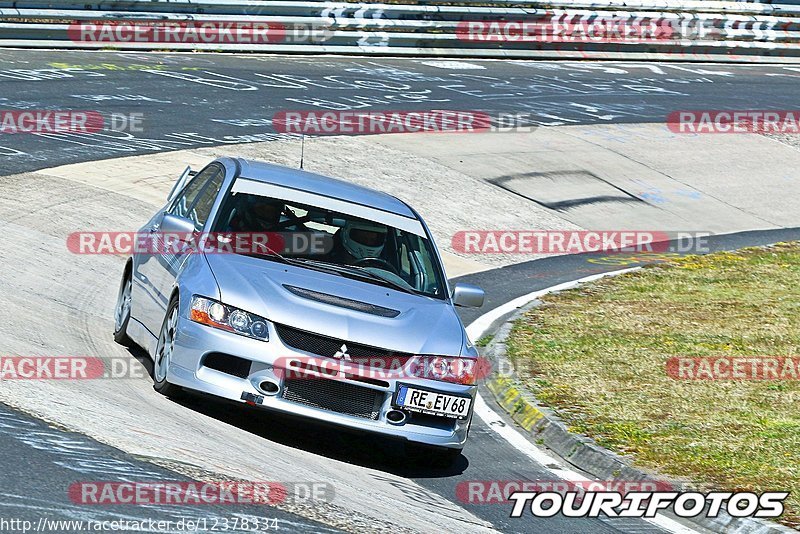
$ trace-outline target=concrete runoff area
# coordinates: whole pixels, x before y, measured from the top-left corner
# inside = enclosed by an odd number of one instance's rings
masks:
[[[796,225],[798,183],[793,179],[800,154],[797,150],[760,135],[674,134],[662,123],[589,125],[539,128],[527,134],[463,134],[445,150],[420,135],[382,136],[377,142],[433,161],[482,181],[511,180],[517,191],[508,193],[533,198],[582,201],[560,209],[556,213],[564,222],[560,225],[545,228],[567,228],[569,223],[586,229],[607,229],[628,228],[668,230],[702,230],[719,233]],[[497,224],[491,218],[496,209],[489,213],[480,212],[472,223],[486,222],[482,228],[515,228]],[[587,191],[602,197],[612,192],[619,198],[594,200]],[[529,229],[543,220],[522,220]]]
[[[792,177],[800,156],[798,149],[762,135],[675,134],[659,123],[542,127],[526,133],[415,134],[306,138],[304,168],[309,171],[339,177],[393,194],[413,206],[427,221],[444,256],[449,278],[540,257],[536,254],[474,254],[455,251],[451,245],[452,236],[462,230],[637,230],[730,233],[739,231],[795,226],[799,185]],[[186,165],[199,169],[216,157],[234,155],[296,167],[300,160],[299,141],[270,142],[179,151],[67,165],[38,172],[112,191],[157,205]]]
[[[662,131],[663,125],[544,127],[526,134],[436,134],[435,143],[423,135],[306,139],[305,169],[382,189],[407,201],[426,218],[444,254],[449,277],[534,258],[530,255],[457,255],[450,246],[452,233],[467,229],[612,229],[617,228],[731,231],[788,225],[797,212],[798,185],[782,178],[800,161],[798,150],[761,136],[675,136]],[[83,355],[134,359],[111,339],[113,310],[124,259],[116,256],[80,256],[66,251],[65,236],[76,231],[134,231],[150,217],[186,164],[198,168],[220,155],[237,155],[291,165],[299,163],[299,142],[273,142],[174,152],[70,165],[5,178],[0,196],[0,217],[12,247],[0,248],[0,307],[3,311],[0,332],[6,353],[24,355]],[[249,432],[154,394],[147,373],[140,379],[77,381],[6,381],[0,392],[1,402],[142,457],[156,458],[244,479],[277,480],[289,472],[294,480],[327,480],[335,485],[337,498],[330,506],[332,517],[355,514],[379,530],[398,523],[416,531],[489,531],[489,523],[411,480],[387,472],[317,455],[281,442],[257,439]],[[500,177],[549,172],[571,172],[562,195],[556,178],[547,194],[561,202],[575,192],[574,182],[591,175],[642,200],[606,206],[607,202],[588,203],[561,210],[550,209],[489,181]],[[658,189],[668,200],[659,204],[643,194]],[[700,193],[667,195],[678,189]],[[627,131],[625,143],[612,138]],[[540,173],[538,184],[547,183]]]

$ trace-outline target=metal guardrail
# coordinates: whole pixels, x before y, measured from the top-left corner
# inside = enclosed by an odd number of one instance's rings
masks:
[[[436,0],[423,4],[380,4],[301,0],[127,0],[109,1],[65,0],[54,2],[30,0],[0,1],[0,47],[150,50],[256,51],[260,52],[520,58],[604,59],[772,62],[800,62],[800,6],[688,0],[544,0],[491,0],[491,7],[480,0],[461,0],[461,6],[435,5]],[[633,36],[612,32],[606,37],[585,33],[599,24],[615,30],[638,27]],[[185,39],[198,29],[215,28],[208,39]],[[670,30],[657,39],[641,28]],[[250,29],[233,37],[227,27]],[[259,25],[260,39],[255,39],[255,25]]]

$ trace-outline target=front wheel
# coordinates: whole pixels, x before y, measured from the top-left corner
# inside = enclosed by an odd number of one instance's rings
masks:
[[[178,315],[178,299],[174,298],[169,304],[160,333],[155,356],[153,373],[154,383],[154,389],[158,392],[166,396],[171,397],[177,396],[182,393],[182,388],[168,382],[167,377],[169,367],[172,359],[177,331]]]
[[[126,269],[119,289],[118,298],[115,310],[115,323],[114,338],[115,342],[125,346],[132,346],[132,341],[127,334],[127,328],[131,315],[131,305],[132,281],[130,271]]]

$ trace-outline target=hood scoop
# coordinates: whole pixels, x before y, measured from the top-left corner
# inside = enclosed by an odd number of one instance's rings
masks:
[[[290,292],[300,297],[319,302],[348,309],[370,314],[383,317],[392,318],[397,317],[400,313],[400,311],[360,301],[319,292],[304,288],[283,284],[283,287]]]

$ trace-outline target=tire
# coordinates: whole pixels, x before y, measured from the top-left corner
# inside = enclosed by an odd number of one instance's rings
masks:
[[[179,397],[183,392],[183,388],[170,383],[167,379],[168,370],[172,357],[177,326],[178,316],[178,297],[171,299],[161,328],[155,355],[153,370],[154,388],[157,392],[169,397]]]
[[[115,328],[113,336],[116,343],[129,347],[134,344],[127,334],[127,329],[131,315],[131,302],[132,280],[130,271],[127,268],[121,282],[118,294],[117,304],[115,308]]]

